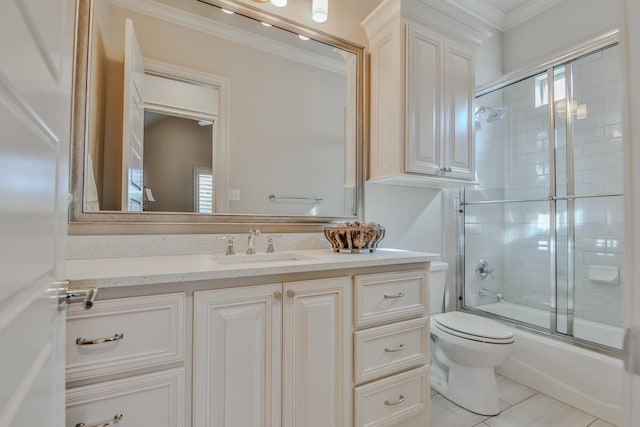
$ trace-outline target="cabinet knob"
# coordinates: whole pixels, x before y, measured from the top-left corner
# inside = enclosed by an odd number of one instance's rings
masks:
[[[293,297],[294,297],[296,293],[295,292],[294,290],[290,289],[288,290],[287,291],[287,296],[292,298]]]
[[[274,292],[274,299],[277,300],[282,300],[283,296],[282,292],[278,291]]]

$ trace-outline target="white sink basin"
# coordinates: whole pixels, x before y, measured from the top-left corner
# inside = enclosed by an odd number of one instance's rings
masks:
[[[289,252],[281,252],[279,253],[272,253],[268,254],[266,253],[249,255],[247,254],[240,254],[215,257],[215,262],[221,264],[238,264],[261,263],[269,263],[278,262],[295,261],[308,260],[313,259],[307,255]]]

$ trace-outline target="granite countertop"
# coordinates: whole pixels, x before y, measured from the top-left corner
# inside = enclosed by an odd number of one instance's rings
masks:
[[[303,273],[339,269],[429,262],[439,259],[439,254],[388,249],[379,249],[374,253],[351,254],[347,253],[335,253],[330,250],[302,250],[269,254],[264,253],[252,255],[239,254],[230,256],[211,254],[161,256],[68,260],[66,265],[68,277],[73,287],[91,286],[100,288],[184,282],[205,280],[261,276],[292,273]]]

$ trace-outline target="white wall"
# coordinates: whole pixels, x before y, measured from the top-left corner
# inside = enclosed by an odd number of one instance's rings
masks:
[[[503,36],[503,64],[505,73],[513,71],[527,64],[538,62],[543,59],[547,59],[552,53],[562,52],[580,43],[618,27],[620,0],[564,0],[527,21],[505,32]]]

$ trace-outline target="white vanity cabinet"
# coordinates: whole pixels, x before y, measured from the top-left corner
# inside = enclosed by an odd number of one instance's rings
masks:
[[[430,423],[429,358],[429,330],[427,313],[428,301],[427,270],[421,270],[358,275],[354,279],[355,324],[354,343],[354,427],[382,426],[428,427]]]
[[[329,250],[307,250],[301,258],[224,264],[230,258],[192,255],[158,257],[88,260],[69,263],[73,288],[99,287],[98,298],[90,310],[72,304],[67,314],[67,427],[121,426],[202,427],[351,427],[372,426],[429,427],[428,304],[427,273],[429,261],[438,257],[434,254],[379,249],[375,254],[336,254]]]
[[[369,181],[416,186],[439,187],[467,185],[473,184],[475,179],[474,108],[475,77],[474,48],[481,34],[429,5],[430,1],[414,0],[385,0],[362,24],[368,33],[371,56],[371,117]]]
[[[305,427],[351,426],[351,367],[352,361],[351,338],[351,277],[340,277],[239,288],[203,291],[194,293],[194,425],[199,426],[236,426]]]
[[[66,394],[66,423],[67,427],[112,425],[183,427],[185,418],[185,293],[173,293],[140,297],[109,299],[96,302],[90,311],[76,305],[69,306],[67,317],[66,344],[66,378],[68,386]]]

